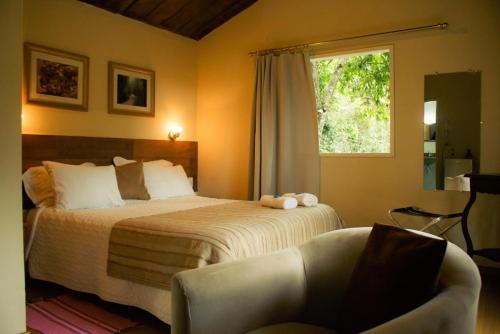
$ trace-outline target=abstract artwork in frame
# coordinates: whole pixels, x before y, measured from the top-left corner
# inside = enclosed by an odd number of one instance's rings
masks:
[[[59,108],[87,111],[88,107],[88,95],[89,57],[59,50],[47,47],[29,43],[25,43],[25,86],[27,103]]]
[[[155,72],[151,70],[136,67],[112,62],[109,62],[108,70],[109,79],[108,112],[114,114],[119,114],[154,117],[155,113],[154,109],[155,101]]]

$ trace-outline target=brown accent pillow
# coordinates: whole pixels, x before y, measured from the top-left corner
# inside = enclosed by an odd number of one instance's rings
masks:
[[[351,276],[350,282],[339,313],[338,330],[342,333],[357,333],[370,329],[408,312],[429,300],[436,292],[440,268],[443,260],[447,245],[447,241],[424,236],[399,228],[387,225],[375,224],[368,238],[366,245],[359,258]]]
[[[145,186],[144,176],[143,169],[143,162],[135,162],[120,166],[115,166],[115,171],[117,179],[118,186],[122,199],[132,199],[149,200],[150,196]]]

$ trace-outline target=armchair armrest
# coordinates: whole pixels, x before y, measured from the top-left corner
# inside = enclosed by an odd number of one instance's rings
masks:
[[[306,301],[306,286],[304,268],[302,257],[298,249],[294,248],[262,256],[233,262],[216,264],[205,267],[178,273],[172,279],[172,334],[223,333],[244,333],[273,323],[290,321],[299,316],[302,311]]]

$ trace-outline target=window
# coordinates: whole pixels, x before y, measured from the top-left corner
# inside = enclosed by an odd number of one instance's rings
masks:
[[[311,59],[315,87],[320,145],[320,152],[324,155],[332,154],[379,155],[392,155],[393,139],[392,102],[392,47],[381,47],[381,48],[317,57]]]

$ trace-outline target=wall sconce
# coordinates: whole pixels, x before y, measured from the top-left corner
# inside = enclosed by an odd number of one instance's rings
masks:
[[[168,138],[173,141],[174,141],[179,138],[183,130],[181,126],[176,125],[171,127],[168,134]]]

